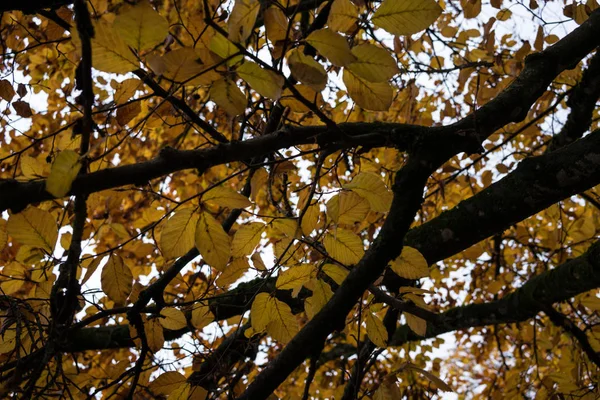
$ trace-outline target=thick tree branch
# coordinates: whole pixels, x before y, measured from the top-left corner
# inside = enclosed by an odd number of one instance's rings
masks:
[[[435,337],[441,334],[458,330],[491,325],[526,321],[552,304],[566,300],[581,293],[600,287],[600,241],[590,247],[586,253],[563,264],[551,270],[532,278],[520,288],[498,300],[481,304],[473,304],[454,308],[438,315],[437,321],[429,322],[425,337],[421,337],[415,334],[406,326],[399,327],[389,344],[393,346],[399,346],[409,341]]]
[[[526,160],[513,172],[476,195],[430,221],[409,231],[404,242],[408,245],[417,248],[425,257],[432,264],[462,251],[499,231],[503,230],[559,201],[588,189],[600,183],[600,131],[596,131],[590,135],[552,153]],[[303,309],[301,300],[292,298],[289,291],[275,291],[275,279],[258,279],[242,284],[222,297],[210,301],[211,310],[219,320],[242,314],[247,309],[254,295],[261,292],[275,293],[278,298],[297,310]],[[126,325],[106,328],[88,328],[72,333],[69,348],[74,351],[127,347],[131,344]],[[597,153],[589,151],[597,148]]]
[[[546,151],[552,151],[570,143],[581,137],[589,128],[591,124],[594,110],[597,102],[600,97],[600,52],[598,49],[595,54],[591,59],[589,66],[584,72],[581,79],[572,92],[568,99],[567,104],[571,109],[566,122],[560,133],[553,137]]]
[[[338,148],[352,147],[360,145],[375,147],[380,146],[393,146],[405,151],[424,132],[431,128],[400,124],[386,124],[353,123],[339,125],[350,138],[340,143],[339,135],[323,126],[288,128],[269,134],[241,142],[222,143],[208,149],[198,150],[177,150],[169,147],[163,148],[158,157],[145,162],[105,169],[78,177],[73,183],[69,195],[88,194],[112,188],[134,184],[144,184],[150,180],[162,177],[171,173],[186,169],[198,169],[202,171],[208,168],[226,163],[245,160],[269,154],[277,150],[304,144],[316,144]],[[27,205],[54,198],[45,189],[45,180],[19,182],[11,181],[0,182],[0,212],[9,209],[15,212],[23,210]]]

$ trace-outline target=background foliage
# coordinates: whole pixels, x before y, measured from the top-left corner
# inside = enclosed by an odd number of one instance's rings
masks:
[[[596,0],[568,2],[389,0],[203,0],[26,0],[1,3],[1,39],[0,232],[0,391],[15,398],[350,399],[433,398],[452,391],[465,398],[598,399],[600,364],[600,248],[596,242],[599,225],[600,142],[598,101],[600,93],[600,12]]]

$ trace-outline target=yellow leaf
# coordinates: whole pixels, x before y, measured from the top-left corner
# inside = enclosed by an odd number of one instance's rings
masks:
[[[3,279],[0,285],[1,293],[4,295],[10,295],[15,293],[21,289],[25,282],[26,276],[26,271],[23,265],[22,265],[14,261],[3,267],[1,274],[1,279]]]
[[[223,186],[219,186],[209,190],[209,191],[203,194],[202,199],[203,202],[209,202],[220,206],[225,207],[232,209],[241,208],[245,208],[253,204],[244,196],[230,188]]]
[[[270,295],[266,293],[258,293],[255,297],[251,306],[250,315],[252,328],[258,332],[264,331],[266,327],[270,321],[269,309],[269,305],[272,301]]]
[[[347,32],[355,26],[358,18],[359,10],[350,0],[335,0],[332,5],[328,18],[328,27],[336,31]]]
[[[168,400],[190,400],[190,391],[193,387],[188,383],[184,383],[171,392],[168,397]]]
[[[243,59],[243,55],[234,56],[239,53],[239,51],[235,44],[219,33],[216,33],[210,40],[209,49],[223,59],[228,59],[230,60],[226,63],[229,67],[234,65]]]
[[[408,279],[418,279],[424,277],[429,276],[429,269],[427,261],[421,253],[416,249],[408,246],[404,246],[399,257],[392,261],[390,265],[392,270],[401,277]]]
[[[266,330],[276,340],[286,343],[298,332],[299,328],[296,318],[293,315],[289,306],[266,293],[259,293],[255,298],[252,304],[250,314],[252,327],[257,333]]]
[[[198,249],[205,262],[212,267],[223,272],[230,258],[230,238],[219,223],[215,220],[213,216],[204,211],[200,216],[196,227],[195,236],[195,242]]]
[[[217,279],[216,284],[219,287],[225,288],[232,284],[244,275],[244,274],[250,267],[249,263],[246,257],[234,259],[230,262],[222,273]]]
[[[179,257],[187,253],[190,249],[194,247],[195,231],[198,219],[198,216],[194,213],[192,208],[183,208],[176,211],[166,222],[162,229],[159,242],[160,248],[165,258],[169,259]]]
[[[102,270],[101,277],[101,283],[102,289],[110,299],[117,304],[122,305],[126,303],[127,298],[131,292],[132,286],[133,276],[128,266],[125,264],[120,256],[113,254],[109,258]]]
[[[370,340],[377,346],[383,348],[387,346],[388,337],[388,333],[384,325],[382,320],[377,316],[371,312],[367,312],[366,318],[367,330],[367,334]]]
[[[147,1],[139,1],[136,5],[117,15],[112,26],[116,31],[127,44],[138,51],[151,48],[163,42],[169,31],[169,24],[166,19],[157,13]]]
[[[369,203],[373,211],[380,212],[387,212],[391,206],[392,198],[392,194],[385,185],[380,176],[369,172],[361,172],[349,183],[342,186],[346,189],[349,189],[366,199]]]
[[[324,89],[327,82],[327,74],[323,66],[316,61],[311,57],[304,54],[302,48],[297,48],[288,53],[287,60],[292,76],[303,83],[317,91],[320,91]]]
[[[148,346],[151,351],[154,352],[161,350],[164,343],[164,333],[163,328],[161,324],[157,318],[148,320],[144,324],[144,330]]]
[[[271,6],[265,11],[263,15],[264,21],[267,37],[271,42],[275,43],[279,41],[284,41],[286,37],[289,23],[287,18],[281,9],[275,6]]]
[[[55,197],[63,197],[70,191],[72,183],[75,179],[81,167],[78,154],[72,150],[64,150],[58,154],[52,165],[50,174],[46,182],[46,190]]]
[[[233,238],[232,245],[232,256],[236,258],[248,255],[252,253],[260,241],[263,230],[265,226],[263,223],[257,222],[252,222],[241,226],[236,232]]]
[[[386,111],[390,108],[394,95],[394,91],[390,84],[386,82],[370,82],[355,75],[348,69],[344,69],[343,76],[343,82],[347,89],[349,95],[356,104],[365,109],[376,111]]]
[[[393,400],[400,399],[403,397],[394,378],[392,375],[392,379],[388,379],[388,377],[386,377],[376,391],[373,396],[373,400]]]
[[[218,106],[223,108],[231,117],[236,116],[244,113],[247,104],[247,100],[244,94],[232,80],[224,78],[214,82],[211,87],[209,96]]]
[[[6,245],[8,240],[7,224],[6,220],[0,218],[0,251],[2,251]]]
[[[290,289],[295,290],[301,287],[312,279],[316,271],[312,265],[308,264],[292,267],[285,271],[279,273],[276,283],[276,288],[281,290],[285,290]]]
[[[41,162],[36,158],[28,156],[21,156],[20,160],[20,164],[23,175],[23,177],[28,178],[37,178],[44,177],[48,175],[49,165],[45,162]]]
[[[447,384],[435,375],[412,364],[408,364],[407,368],[414,370],[418,372],[431,382],[440,390],[446,392],[453,392],[453,389]]]
[[[13,351],[16,345],[17,340],[16,339],[16,331],[13,329],[8,329],[0,333],[0,354],[8,353]]]
[[[200,305],[195,307],[192,311],[191,320],[193,326],[197,329],[201,329],[212,322],[215,318],[213,314],[208,305]]]
[[[52,254],[53,249],[58,237],[58,231],[55,220],[49,212],[31,206],[21,212],[10,216],[7,223],[7,232],[12,238],[21,244],[43,249]]]
[[[292,314],[291,309],[287,304],[272,297],[272,306],[270,310],[270,321],[266,328],[267,333],[273,337],[274,339],[283,343],[287,343],[299,332],[299,326],[296,317]]]
[[[408,325],[412,331],[416,334],[420,336],[425,336],[427,329],[427,324],[425,320],[406,312],[404,314]]]
[[[132,120],[141,112],[141,105],[139,101],[134,101],[118,108],[117,113],[116,120],[120,126],[124,126],[128,124]]]
[[[568,231],[572,239],[576,242],[584,241],[594,237],[596,232],[596,228],[592,218],[590,217],[582,216],[573,223],[570,227]]]
[[[292,93],[290,89],[288,88],[284,90],[280,101],[283,105],[290,108],[292,112],[299,113],[305,113],[310,111],[311,109],[297,99],[296,95]],[[323,99],[320,92],[309,86],[300,84],[294,86],[297,92],[306,100],[310,103],[313,104],[316,109],[320,109],[323,104]]]
[[[81,282],[81,285],[85,284],[91,277],[97,269],[104,257],[96,257],[92,259],[83,260],[83,266],[86,267],[86,272]]]
[[[508,20],[512,16],[512,12],[508,9],[503,9],[497,12],[496,19],[500,21],[504,21]]]
[[[260,253],[256,252],[251,257],[252,263],[253,261],[254,268],[260,271],[266,271],[267,269],[261,256]]]
[[[320,209],[318,204],[314,204],[309,206],[307,210],[302,219],[301,226],[303,232],[305,236],[310,236],[311,232],[316,228],[318,224],[318,220],[320,213]]]
[[[339,228],[333,233],[327,233],[324,238],[323,241],[325,247],[330,256],[341,263],[347,265],[356,264],[362,257],[364,253],[364,247],[362,241],[359,236],[350,231]]]
[[[94,30],[95,34],[92,40],[92,50],[93,56],[92,61],[94,68],[104,72],[123,74],[139,68],[139,62],[119,33],[111,26],[103,20],[98,20],[94,25]],[[78,34],[75,31],[73,37]]]
[[[277,101],[281,96],[282,89],[284,82],[284,78],[272,71],[261,68],[258,64],[246,61],[242,66],[240,66],[237,70],[238,75],[248,83],[250,87],[263,96]]]
[[[313,318],[325,305],[330,300],[333,295],[333,293],[329,285],[325,282],[319,279],[316,279],[311,282],[310,288],[314,294],[305,302],[305,310],[309,318]]]
[[[396,35],[410,35],[426,29],[435,22],[442,12],[442,8],[433,0],[406,0],[402,1],[390,0],[385,0],[379,7],[374,14],[372,18],[373,23],[390,33]]]
[[[260,7],[260,2],[257,0],[236,0],[232,11],[229,17],[228,21],[229,39],[233,42],[237,43],[244,42],[252,33]]]
[[[307,42],[318,50],[320,54],[327,58],[334,65],[342,67],[356,60],[355,56],[351,53],[348,43],[344,37],[328,28],[324,28],[312,32],[306,39]]]
[[[348,270],[338,265],[334,264],[326,264],[322,267],[322,271],[339,285],[340,285],[347,276],[349,272]]]
[[[160,313],[161,317],[159,320],[160,323],[165,329],[176,330],[182,329],[187,327],[187,321],[184,313],[181,311],[173,307],[168,307],[162,309]]]
[[[221,77],[214,70],[208,71],[216,62],[210,55],[207,49],[203,48],[193,49],[195,48],[181,48],[166,53],[162,58],[161,63],[161,69],[165,69],[162,73],[166,78],[178,82],[185,82],[190,85],[207,85]]]
[[[354,75],[370,82],[386,82],[399,72],[397,63],[388,51],[384,49],[368,43],[364,43],[354,47],[351,52],[356,58],[355,62],[349,64],[347,67]]]
[[[151,381],[149,385],[149,389],[156,395],[168,395],[175,390],[186,383],[186,377],[178,372],[174,371],[170,371],[160,375],[155,379]]]
[[[370,209],[369,204],[366,199],[351,191],[343,191],[330,199],[326,204],[328,216],[334,221],[339,224],[351,225],[357,222],[363,221],[366,217]]]
[[[137,91],[143,91],[144,89],[142,81],[136,78],[131,78],[119,83],[119,84],[113,96],[114,103],[118,105],[125,103],[130,100]]]
[[[190,386],[189,395],[188,399],[182,398],[182,400],[206,400],[208,396],[208,394],[207,390],[202,387],[198,386]]]

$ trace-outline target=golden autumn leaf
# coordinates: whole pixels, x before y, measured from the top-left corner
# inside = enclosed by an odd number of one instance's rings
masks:
[[[224,186],[217,186],[207,191],[202,197],[202,201],[208,202],[214,204],[231,209],[250,207],[252,204],[247,197],[228,187]]]
[[[46,181],[46,190],[55,197],[63,197],[70,191],[72,183],[77,176],[81,168],[80,156],[74,150],[65,150],[59,153],[52,164],[50,174]]]
[[[193,308],[191,318],[191,322],[193,326],[197,329],[201,329],[212,322],[215,318],[213,314],[208,305],[198,305]]]
[[[417,279],[429,276],[429,267],[427,261],[424,257],[418,250],[408,246],[404,246],[400,255],[394,260],[390,264],[391,269],[399,276],[408,279]]]
[[[390,84],[386,82],[370,82],[353,74],[349,69],[344,69],[343,76],[343,81],[351,98],[361,107],[368,110],[379,111],[386,111],[390,108],[394,95],[394,91]]]
[[[311,290],[313,294],[310,298],[306,300],[305,305],[305,310],[309,318],[313,318],[325,305],[330,300],[333,295],[333,292],[330,287],[327,283],[319,279],[314,279],[308,285]]]
[[[51,254],[58,237],[58,230],[55,220],[49,212],[31,206],[21,212],[10,216],[7,223],[7,231],[10,236],[19,243],[42,249]]]
[[[287,35],[289,22],[287,18],[281,9],[275,6],[271,6],[264,11],[263,15],[267,37],[270,41],[275,42],[284,41]]]
[[[327,82],[327,74],[323,66],[316,61],[311,57],[304,54],[302,48],[297,48],[288,53],[287,58],[288,64],[293,77],[301,82],[317,91],[320,91],[324,89]]]
[[[238,229],[234,235],[231,245],[231,252],[233,257],[240,257],[252,254],[252,253],[260,241],[262,233],[265,227],[264,223],[256,222],[252,222],[243,225]]]
[[[383,348],[387,346],[388,337],[388,333],[382,321],[378,316],[371,312],[367,312],[366,314],[367,334],[370,340],[377,346]]]
[[[133,284],[133,276],[130,269],[119,255],[112,254],[102,269],[101,278],[101,283],[102,289],[110,299],[117,304],[122,305],[126,303],[128,297],[131,292]]]
[[[336,31],[347,32],[351,30],[357,23],[359,11],[358,9],[351,0],[334,0],[329,14],[327,23],[330,28]]]
[[[346,68],[352,72],[355,76],[370,82],[386,82],[399,72],[397,63],[388,51],[382,48],[369,43],[363,43],[352,48],[352,54],[356,57],[356,61],[348,64]]]
[[[260,8],[260,2],[257,0],[235,0],[234,6],[228,20],[229,39],[234,43],[244,42],[252,33]]]
[[[160,312],[160,316],[159,321],[163,328],[171,330],[178,330],[187,327],[187,321],[184,313],[178,309],[173,307],[165,307]]]
[[[426,320],[406,312],[403,314],[405,317],[408,325],[412,331],[416,334],[420,336],[425,336],[427,331],[427,324]]]
[[[162,349],[164,342],[164,330],[158,318],[148,319],[144,324],[144,332],[146,336],[146,340],[149,348],[152,352],[157,352]]]
[[[186,377],[178,372],[174,371],[170,371],[162,374],[155,379],[149,384],[149,388],[154,394],[159,395],[168,395],[175,390],[186,383]]]
[[[88,259],[83,261],[83,265],[86,269],[86,271],[82,279],[81,283],[82,285],[86,283],[91,277],[97,269],[103,259],[103,257],[93,257],[95,258]]]
[[[368,201],[373,211],[382,212],[387,212],[390,208],[393,196],[380,177],[370,172],[361,172],[353,178],[351,182],[343,185],[344,189],[349,189],[362,197]]]
[[[244,113],[244,111],[247,105],[247,100],[244,94],[232,80],[224,78],[214,82],[211,86],[210,93],[210,97],[218,106],[223,108],[230,116],[236,116]]]
[[[124,126],[128,124],[132,120],[141,112],[141,105],[139,101],[133,101],[122,106],[117,109],[117,113],[116,120],[120,126]]]
[[[334,65],[342,67],[356,60],[355,56],[351,52],[348,43],[344,37],[328,28],[324,28],[312,32],[305,40],[312,46],[316,48],[319,53],[328,59]]]
[[[27,277],[25,267],[17,262],[11,262],[11,263],[3,267],[1,273],[3,279],[0,284],[1,293],[7,295],[11,295],[20,290],[25,283]]]
[[[327,209],[327,215],[334,221],[339,224],[350,225],[363,220],[367,215],[370,209],[370,205],[366,199],[351,191],[343,191],[333,197],[326,203]]]
[[[390,33],[396,35],[410,35],[416,33],[425,29],[432,25],[442,13],[442,9],[435,0],[408,0],[399,2],[394,0],[385,0],[379,7],[374,14],[372,18],[373,23]]]
[[[139,68],[139,62],[123,38],[113,27],[103,20],[98,20],[94,25],[94,37],[92,40],[93,61],[93,66],[100,71],[120,74],[124,74]],[[78,38],[76,33],[71,37]]]
[[[231,254],[231,240],[229,236],[223,229],[221,225],[215,220],[213,216],[206,212],[202,212],[197,223],[195,233],[195,244],[204,260],[210,266],[220,271],[224,271]]]
[[[303,217],[301,224],[301,228],[304,235],[309,236],[317,227],[320,213],[320,209],[317,204],[313,204],[308,207],[306,212]]]
[[[7,222],[6,220],[0,218],[0,251],[2,251],[6,245],[8,241]]]
[[[325,248],[331,257],[345,265],[349,265],[356,264],[362,257],[364,253],[364,247],[362,241],[359,236],[348,230],[340,228],[326,234],[323,241]]]
[[[113,27],[123,40],[130,46],[138,51],[149,49],[161,43],[166,38],[169,28],[169,24],[166,19],[156,12],[148,1],[141,1],[116,16]]]
[[[236,70],[237,74],[250,85],[250,87],[261,95],[272,100],[277,100],[281,97],[282,89],[284,82],[284,78],[272,71],[264,69],[257,64],[256,63],[247,61]]]
[[[225,288],[232,284],[242,277],[246,271],[251,267],[246,257],[242,257],[233,259],[226,267],[224,271],[220,274],[216,281],[217,286]]]
[[[276,283],[276,288],[283,290],[290,289],[295,290],[302,286],[311,280],[316,271],[313,266],[309,264],[297,266],[288,269],[288,270],[279,273]]]
[[[196,226],[198,219],[198,215],[194,213],[194,209],[190,208],[183,208],[177,210],[166,222],[162,230],[159,244],[161,250],[166,258],[176,258],[182,256],[194,247]]]
[[[285,303],[273,297],[266,293],[259,293],[255,298],[252,304],[250,313],[252,328],[258,332],[266,330],[268,334],[277,340],[286,343],[298,332],[299,328],[298,323],[289,306]]]
[[[322,271],[339,285],[340,285],[347,276],[349,272],[348,270],[338,265],[334,264],[326,264],[322,267]]]

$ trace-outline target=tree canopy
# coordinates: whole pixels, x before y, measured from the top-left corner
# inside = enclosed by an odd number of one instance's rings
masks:
[[[2,110],[0,145],[0,389],[3,397],[79,399],[355,399],[440,398],[453,391],[463,398],[594,399],[600,397],[600,243],[600,107],[600,9],[596,0],[574,2],[483,0],[20,0],[0,3],[0,106]]]

